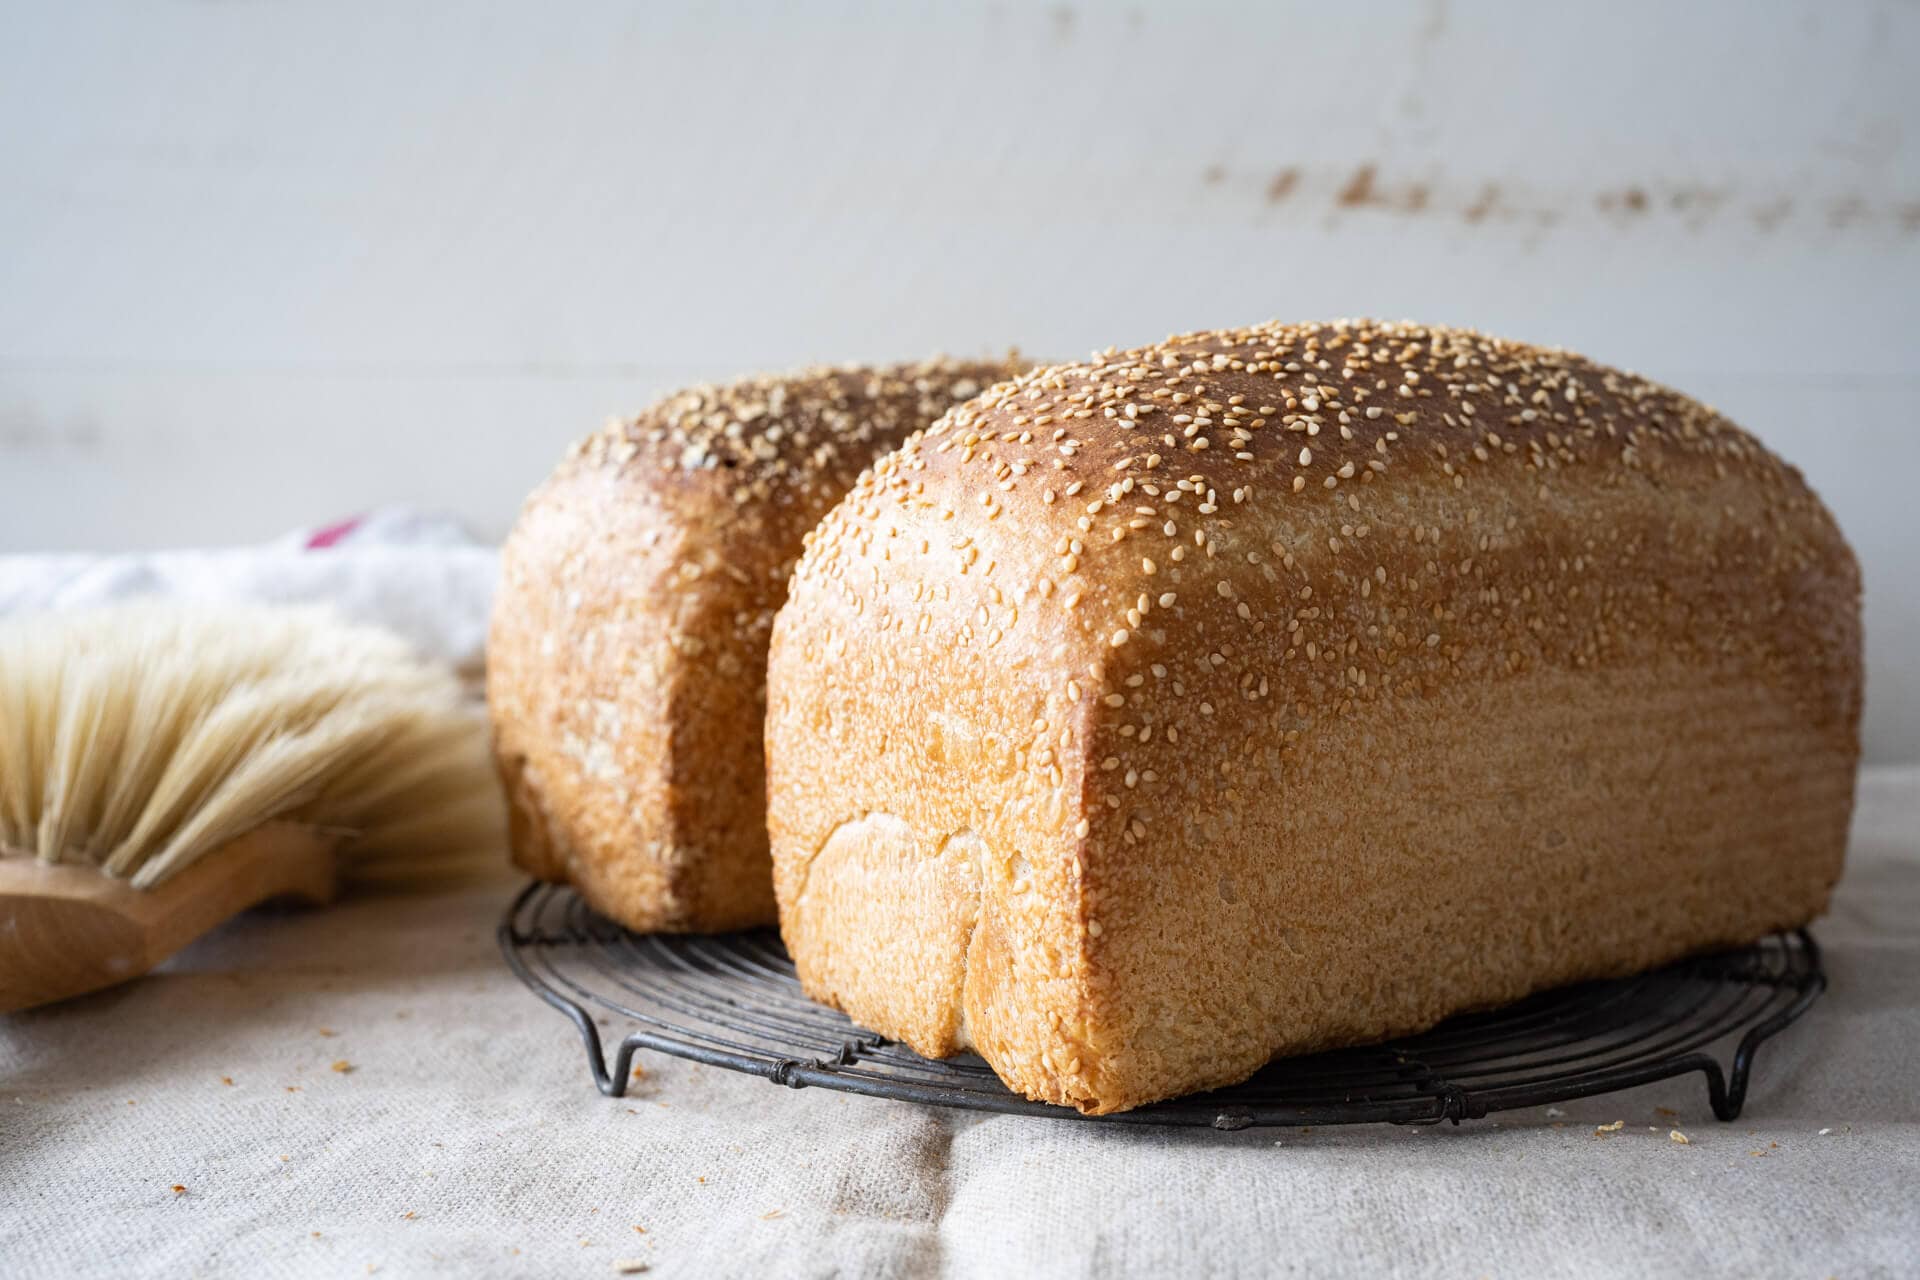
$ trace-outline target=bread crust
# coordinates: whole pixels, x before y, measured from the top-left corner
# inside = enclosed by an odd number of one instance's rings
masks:
[[[1841,868],[1858,754],[1861,670],[1858,567],[1832,519],[1796,472],[1719,415],[1679,394],[1572,354],[1451,329],[1357,321],[1205,333],[1031,373],[968,404],[875,465],[812,534],[773,632],[767,726],[772,846],[782,929],[808,992],[933,1057],[972,1047],[1025,1095],[1101,1113],[1243,1079],[1272,1056],[1391,1036],[1566,981],[1619,974],[1804,922],[1822,910]]]
[[[967,397],[1017,370],[1013,364],[936,360],[881,368],[818,369],[681,392],[584,440],[528,500],[506,544],[487,657],[496,762],[510,801],[512,857],[535,877],[572,882],[597,910],[637,930],[714,931],[770,923],[774,917],[764,819],[764,670],[769,628],[805,531],[841,496],[868,462]]]

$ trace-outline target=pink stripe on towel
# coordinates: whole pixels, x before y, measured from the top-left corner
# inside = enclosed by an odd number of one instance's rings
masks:
[[[350,534],[362,524],[363,517],[357,516],[323,527],[314,532],[308,539],[305,545],[308,550],[331,548]]]

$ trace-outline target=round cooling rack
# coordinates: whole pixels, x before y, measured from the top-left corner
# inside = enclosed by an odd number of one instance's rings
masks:
[[[1732,1121],[1741,1111],[1758,1045],[1799,1017],[1826,987],[1818,948],[1806,931],[1777,934],[1741,950],[1693,958],[1634,978],[1580,984],[1536,995],[1498,1010],[1455,1017],[1422,1034],[1383,1044],[1274,1061],[1243,1084],[1096,1118],[1011,1093],[980,1058],[972,1055],[932,1062],[804,997],[778,935],[768,930],[714,936],[634,934],[594,914],[570,889],[532,883],[514,899],[497,935],[508,965],[536,994],[574,1021],[596,1084],[608,1096],[625,1093],[635,1051],[647,1049],[759,1076],[788,1087],[814,1087],[977,1110],[1120,1123],[1242,1128],[1259,1125],[1322,1125],[1382,1121],[1427,1124],[1601,1094],[1695,1072],[1704,1075],[1714,1115]],[[627,1023],[609,1072],[596,1017]],[[1732,1045],[1726,1069],[1712,1050]]]

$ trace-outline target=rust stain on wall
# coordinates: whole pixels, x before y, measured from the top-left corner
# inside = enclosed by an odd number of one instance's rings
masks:
[[[1375,166],[1368,164],[1357,169],[1336,197],[1336,203],[1342,207],[1352,208],[1375,202],[1378,198],[1374,188]]]
[[[1418,214],[1427,210],[1431,195],[1429,185],[1416,181],[1403,188],[1388,187],[1380,183],[1378,167],[1373,164],[1366,164],[1353,171],[1335,197],[1336,206],[1347,209],[1367,207],[1383,208],[1406,214]]]
[[[1463,210],[1463,217],[1469,224],[1481,222],[1494,211],[1499,202],[1500,192],[1498,185],[1489,183],[1483,189],[1479,196]]]
[[[1796,198],[1690,181],[1645,181],[1591,192],[1531,189],[1486,181],[1472,188],[1437,177],[1401,181],[1377,161],[1365,161],[1353,168],[1326,172],[1295,165],[1276,170],[1264,189],[1264,202],[1273,205],[1310,198],[1313,205],[1326,200],[1335,214],[1369,211],[1400,215],[1453,214],[1472,226],[1489,222],[1544,230],[1581,220],[1582,210],[1590,210],[1619,228],[1630,222],[1656,221],[1697,231],[1735,219],[1762,233],[1771,234],[1795,216]],[[1827,226],[1834,231],[1894,232],[1904,236],[1920,235],[1920,198],[1878,203],[1855,192],[1836,196],[1823,207]],[[1229,172],[1218,162],[1202,170],[1201,180],[1209,186],[1225,183]]]

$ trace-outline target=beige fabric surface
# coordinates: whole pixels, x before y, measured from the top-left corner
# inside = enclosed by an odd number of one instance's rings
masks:
[[[517,882],[506,876],[442,893],[350,902],[323,912],[251,915],[198,944],[160,974],[120,990],[0,1021],[0,1272],[8,1276],[613,1276],[630,1260],[661,1276],[1352,1275],[1914,1275],[1920,1268],[1920,768],[1864,774],[1852,860],[1832,915],[1817,927],[1834,985],[1807,1017],[1764,1049],[1745,1116],[1730,1126],[1711,1120],[1699,1078],[1451,1127],[1185,1132],[955,1113],[769,1083],[654,1055],[629,1099],[605,1099],[593,1089],[574,1030],[510,977],[492,931]]]

